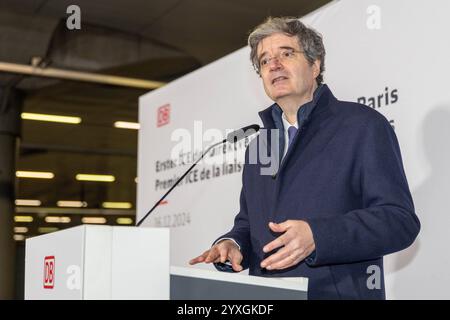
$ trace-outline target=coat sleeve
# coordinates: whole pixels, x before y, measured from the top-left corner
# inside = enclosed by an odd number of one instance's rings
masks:
[[[214,243],[218,242],[220,240],[228,238],[233,240],[239,245],[241,253],[243,256],[242,266],[244,270],[248,268],[248,254],[250,246],[250,231],[246,205],[244,188],[242,188],[240,199],[240,209],[239,213],[235,216],[233,228],[229,232],[222,236],[217,239]],[[219,271],[232,271],[231,265],[226,264],[216,263],[215,266]]]
[[[420,227],[420,222],[414,211],[413,201],[409,189],[402,162],[399,145],[394,131],[389,123],[383,116],[379,115],[370,119],[363,127],[355,156],[356,162],[356,173],[359,177],[362,208],[341,214],[307,220],[311,228],[316,246],[316,251],[305,261],[308,265],[313,266],[348,263],[379,258],[385,255],[399,251],[411,245],[419,233]]]
[[[241,253],[243,256],[243,260],[241,264],[244,270],[248,268],[248,258],[250,250],[251,245],[250,240],[250,228],[249,223],[247,206],[246,199],[246,195],[244,182],[245,172],[246,165],[244,165],[243,178],[243,183],[240,195],[240,209],[234,220],[234,224],[231,230],[214,241],[213,244],[217,242],[222,239],[228,238],[233,240],[239,245]],[[233,272],[233,270],[229,264],[215,263],[215,267],[220,271],[226,271]],[[246,162],[247,164],[248,152],[248,148],[246,154]]]

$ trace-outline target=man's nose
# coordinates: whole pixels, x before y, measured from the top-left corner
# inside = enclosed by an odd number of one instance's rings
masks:
[[[278,57],[272,57],[269,61],[269,70],[280,70],[278,69],[282,68],[282,64],[280,62]]]

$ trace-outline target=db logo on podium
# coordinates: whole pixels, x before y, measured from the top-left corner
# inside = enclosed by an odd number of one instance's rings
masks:
[[[53,256],[46,256],[44,259],[44,281],[43,285],[45,289],[53,289],[54,287],[55,273],[55,257]]]

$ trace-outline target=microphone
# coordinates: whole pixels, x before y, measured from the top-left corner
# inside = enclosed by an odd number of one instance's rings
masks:
[[[260,128],[260,126],[256,124],[253,124],[234,131],[228,134],[227,138],[212,145],[205,151],[202,154],[191,166],[172,186],[154,205],[140,221],[136,225],[137,227],[141,225],[145,220],[155,209],[167,196],[182,180],[212,148],[225,143],[235,143],[254,134],[258,132]]]
[[[234,131],[228,134],[226,138],[227,142],[231,143],[235,143],[259,131],[260,127],[260,126],[256,124],[251,124],[253,125],[250,125]]]

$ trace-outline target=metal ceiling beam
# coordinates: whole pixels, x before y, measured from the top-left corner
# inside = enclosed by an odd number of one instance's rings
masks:
[[[0,72],[3,72],[43,77],[77,81],[119,86],[132,88],[147,89],[152,90],[163,86],[167,83],[162,82],[124,77],[110,75],[76,71],[53,68],[44,68],[27,65],[4,62],[0,62]]]

